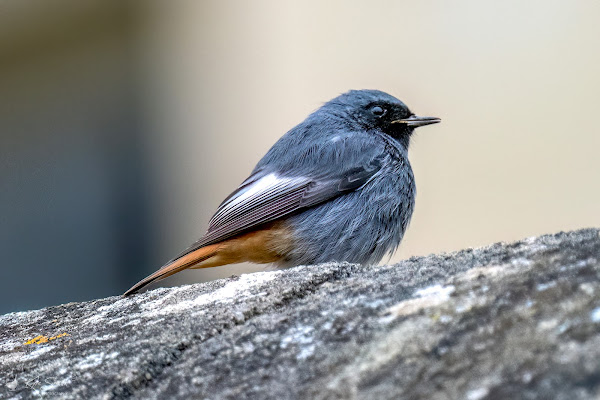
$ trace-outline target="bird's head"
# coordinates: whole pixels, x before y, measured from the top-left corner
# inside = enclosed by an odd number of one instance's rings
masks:
[[[432,117],[420,117],[411,112],[403,102],[384,92],[376,90],[352,90],[333,99],[324,106],[339,117],[347,120],[349,124],[356,124],[359,129],[377,129],[408,145],[409,139],[415,128],[440,122],[440,118]]]

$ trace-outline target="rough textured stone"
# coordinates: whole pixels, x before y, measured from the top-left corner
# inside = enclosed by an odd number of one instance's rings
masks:
[[[410,259],[392,266],[364,267],[346,264],[330,264],[259,273],[197,285],[154,290],[129,298],[114,297],[83,303],[74,303],[0,317],[0,398],[105,398],[208,398],[425,399],[600,399],[600,234],[595,228],[444,254]]]

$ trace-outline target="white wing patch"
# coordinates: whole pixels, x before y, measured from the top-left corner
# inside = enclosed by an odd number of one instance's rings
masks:
[[[276,198],[279,193],[283,193],[287,190],[307,183],[311,180],[305,177],[280,177],[274,173],[270,173],[244,188],[237,193],[225,203],[221,205],[209,222],[209,231],[214,227],[223,225],[236,217],[241,209],[249,209],[258,205],[268,199]]]
[[[279,178],[275,173],[270,173],[255,182],[240,192],[235,196],[225,205],[229,206],[233,206],[253,197],[262,192],[267,190],[272,187],[275,186],[279,183],[283,183],[287,182],[291,180],[291,178]]]

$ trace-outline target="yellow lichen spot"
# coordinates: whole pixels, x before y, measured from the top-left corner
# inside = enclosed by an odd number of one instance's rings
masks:
[[[57,339],[61,337],[67,336],[70,334],[66,333],[62,333],[55,336],[48,337],[43,335],[40,335],[34,338],[29,340],[24,343],[25,345],[36,344],[41,344],[49,342],[49,341]]]
[[[39,344],[48,342],[48,338],[46,336],[40,335],[36,337],[32,339],[31,339],[24,343],[25,345],[34,344]]]
[[[60,334],[59,334],[55,336],[49,338],[49,340],[53,340],[61,337],[68,336],[68,333],[62,333]]]

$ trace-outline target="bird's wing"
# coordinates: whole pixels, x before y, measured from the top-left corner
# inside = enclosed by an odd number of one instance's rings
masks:
[[[327,201],[345,193],[358,189],[363,185],[381,169],[384,161],[384,154],[366,158],[360,165],[317,177],[285,175],[279,175],[274,172],[268,173],[258,170],[245,181],[220,206],[210,221],[208,231],[202,238],[168,263],[170,263],[204,246],[213,244],[241,233],[259,225],[272,221],[300,210]]]

